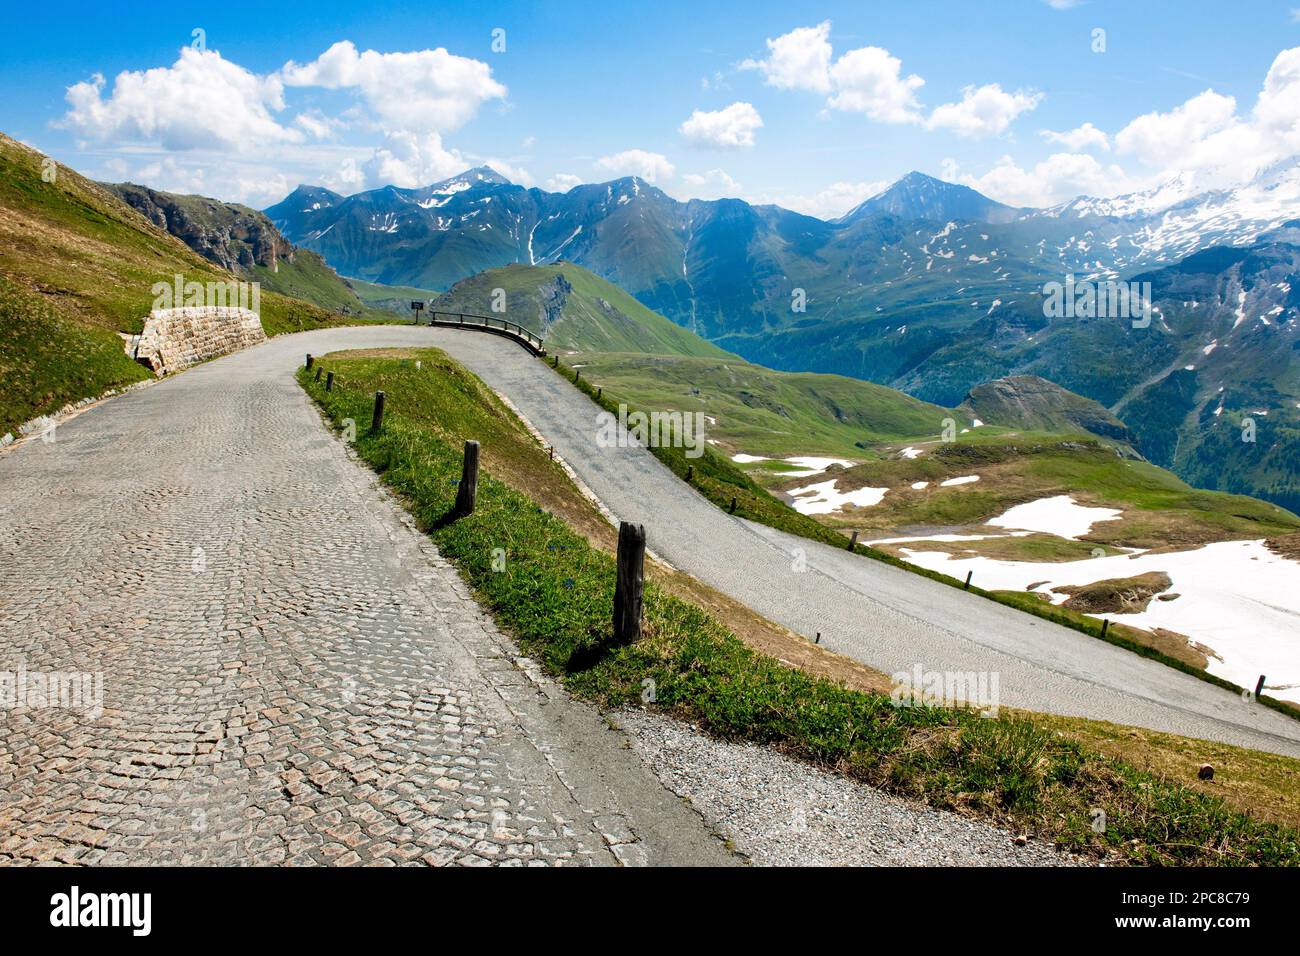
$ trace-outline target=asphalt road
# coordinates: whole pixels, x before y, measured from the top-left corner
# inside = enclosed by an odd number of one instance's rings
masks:
[[[597,406],[517,345],[498,337],[446,329],[390,328],[309,334],[293,338],[299,352],[366,344],[428,342],[446,350],[509,399],[618,518],[646,525],[648,546],[663,558],[774,621],[810,638],[820,631],[825,646],[885,672],[985,672],[998,675],[1000,705],[1105,720],[1300,757],[1300,722],[1195,678],[1096,639],[888,565],[727,515],[681,482],[643,447],[601,447],[597,441]]]

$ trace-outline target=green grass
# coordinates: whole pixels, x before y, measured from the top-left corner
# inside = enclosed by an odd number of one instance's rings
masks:
[[[429,307],[441,310],[491,315],[498,288],[503,291],[510,318],[544,338],[549,351],[578,350],[608,352],[629,352],[731,358],[726,352],[653,311],[615,285],[570,262],[545,266],[514,265],[488,270],[461,281]]]
[[[1300,833],[1283,825],[1254,819],[1211,796],[1098,753],[1030,717],[1004,714],[988,720],[964,710],[895,707],[886,695],[851,691],[784,666],[746,647],[701,609],[647,583],[644,638],[629,647],[612,643],[613,560],[517,489],[486,472],[480,475],[477,511],[468,517],[450,522],[464,439],[490,437],[484,442],[522,442],[523,428],[475,377],[435,350],[421,350],[422,370],[411,359],[353,358],[342,352],[319,360],[337,375],[330,394],[304,370],[298,378],[336,428],[347,419],[368,424],[375,388],[389,395],[383,432],[357,431],[356,449],[406,501],[420,524],[471,584],[479,598],[532,655],[579,695],[610,707],[640,704],[645,688],[654,686],[654,707],[691,721],[717,736],[763,743],[888,790],[1042,835],[1067,848],[1141,864],[1280,865],[1300,863]],[[1091,831],[1092,808],[1106,811],[1106,832]]]
[[[735,465],[707,447],[699,458],[687,459],[685,448],[654,445],[649,450],[682,480],[687,481],[712,503],[734,514],[779,530],[846,549],[849,542],[844,535],[776,499]],[[1239,694],[1245,689],[1151,645],[1141,643],[1136,632],[1111,627],[1103,636],[1103,622],[1093,617],[1047,604],[1038,598],[1005,591],[987,591],[947,575],[914,565],[886,552],[859,544],[853,547],[855,553],[1007,605],[1121,647]],[[578,373],[553,357],[541,360],[607,411],[617,414],[621,399]],[[1261,694],[1259,703],[1300,720],[1300,707]],[[1275,506],[1247,499],[1265,510]],[[634,401],[625,403],[634,411],[638,406]],[[997,436],[990,436],[987,440],[996,445]],[[972,447],[962,453],[978,451]]]

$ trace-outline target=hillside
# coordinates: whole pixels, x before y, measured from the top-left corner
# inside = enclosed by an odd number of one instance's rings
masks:
[[[264,290],[308,301],[334,313],[363,316],[370,312],[350,285],[328,266],[318,253],[293,246],[263,213],[235,203],[228,203],[202,196],[168,193],[129,183],[101,185],[141,213],[155,225],[185,242],[192,250],[225,270],[259,282]]]
[[[69,403],[147,378],[150,374],[128,357],[120,334],[139,333],[154,301],[153,284],[172,281],[177,273],[199,282],[224,282],[239,278],[203,258],[98,185],[66,167],[46,165],[43,155],[0,133],[0,344],[0,436],[36,416],[52,413]],[[338,322],[338,318],[310,303],[265,291],[261,298],[262,321],[268,335]]]
[[[494,290],[503,289],[508,317],[543,337],[549,350],[625,352],[716,357],[729,357],[727,353],[652,311],[617,286],[570,262],[544,266],[513,265],[488,271],[462,281],[430,304],[430,309],[493,315]]]
[[[1075,430],[1113,441],[1128,447],[1132,445],[1134,438],[1127,425],[1098,403],[1069,391],[1053,382],[1038,376],[1010,376],[979,385],[971,390],[959,408],[973,418],[990,425],[1034,431],[1065,433]]]

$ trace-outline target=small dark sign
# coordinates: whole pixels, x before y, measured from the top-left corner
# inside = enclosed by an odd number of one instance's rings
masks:
[[[424,309],[425,305],[424,301],[417,300],[413,300],[411,303],[412,310],[419,311]]]

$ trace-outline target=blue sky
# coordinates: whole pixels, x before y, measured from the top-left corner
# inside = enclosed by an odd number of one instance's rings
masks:
[[[304,180],[349,192],[390,182],[416,186],[486,161],[520,183],[555,188],[637,172],[677,197],[733,195],[833,216],[911,168],[970,184],[1003,201],[1040,206],[1081,193],[1117,194],[1187,173],[1209,186],[1246,179],[1261,162],[1291,159],[1300,149],[1300,21],[1291,3],[1255,0],[1226,14],[1221,3],[1011,0],[997,2],[697,3],[439,3],[187,4],[110,8],[102,4],[25,5],[10,15],[0,45],[1,129],[89,175],[267,205]]]

